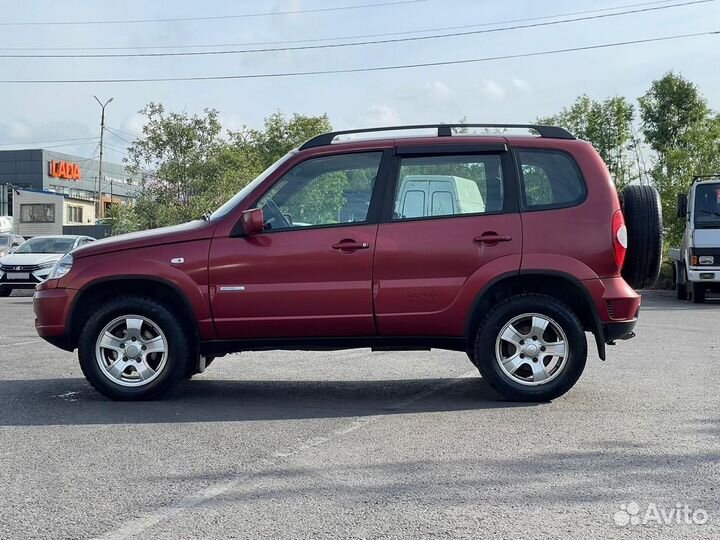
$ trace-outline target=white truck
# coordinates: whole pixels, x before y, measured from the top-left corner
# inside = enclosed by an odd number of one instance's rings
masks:
[[[706,292],[720,292],[720,175],[694,177],[689,196],[681,193],[678,197],[678,216],[686,220],[685,231],[680,248],[672,249],[668,252],[673,260],[673,278],[678,299],[685,300],[691,298],[694,303],[705,303]]]

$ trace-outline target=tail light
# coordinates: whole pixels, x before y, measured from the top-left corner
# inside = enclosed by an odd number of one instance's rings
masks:
[[[627,229],[625,224],[624,217],[621,210],[617,210],[613,216],[612,223],[612,228],[613,250],[616,262],[619,268],[622,269],[626,255],[628,242],[627,239]]]

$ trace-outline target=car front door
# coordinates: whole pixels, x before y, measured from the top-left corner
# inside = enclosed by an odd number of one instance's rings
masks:
[[[463,336],[467,319],[478,291],[499,275],[518,272],[520,267],[522,244],[522,229],[517,200],[517,184],[511,155],[504,142],[483,145],[435,145],[428,147],[397,147],[394,165],[394,180],[389,183],[376,246],[373,289],[378,334],[382,336]]]
[[[366,336],[375,335],[372,303],[372,265],[381,201],[375,187],[384,184],[378,180],[382,162],[392,159],[391,152],[373,151],[314,157],[301,161],[277,180],[253,205],[264,210],[265,229],[259,234],[218,237],[213,238],[210,254],[211,305],[219,339]]]

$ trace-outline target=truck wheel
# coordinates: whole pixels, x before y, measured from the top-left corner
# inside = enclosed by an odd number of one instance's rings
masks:
[[[629,185],[622,191],[623,211],[627,230],[628,244],[625,262],[621,274],[628,284],[635,289],[641,289],[650,285],[655,282],[659,274],[662,256],[662,214],[659,193],[654,187],[643,185]]]
[[[678,300],[687,300],[687,281],[681,282],[680,278],[681,272],[684,277],[684,269],[679,269],[678,271],[677,265],[674,265],[674,272],[675,284],[676,296]]]
[[[183,324],[175,314],[156,301],[142,296],[129,296],[116,299],[98,308],[89,318],[83,329],[79,340],[78,351],[81,369],[92,386],[105,396],[117,400],[147,400],[156,398],[167,392],[180,381],[188,370],[194,351],[192,340],[184,330]]]
[[[691,285],[692,302],[698,304],[705,303],[706,295],[706,288],[704,284],[693,282]]]
[[[9,297],[12,293],[12,289],[3,287],[1,288],[0,289],[0,297]]]
[[[576,383],[584,369],[587,356],[587,342],[582,326],[576,316],[565,304],[549,296],[537,294],[521,294],[505,300],[492,309],[480,326],[476,337],[474,359],[483,378],[504,398],[514,401],[547,401],[563,395]]]

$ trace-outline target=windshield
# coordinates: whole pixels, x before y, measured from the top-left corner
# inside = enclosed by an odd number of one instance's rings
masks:
[[[261,183],[284,163],[292,156],[298,152],[298,150],[292,150],[283,157],[274,163],[256,178],[244,187],[229,200],[209,216],[211,221],[219,219],[227,215],[233,209],[251,192]]]
[[[75,242],[75,238],[35,238],[27,241],[14,252],[18,254],[24,253],[53,254],[64,254],[68,252],[72,249]]]
[[[720,228],[720,183],[712,184],[698,184],[696,187],[695,198],[694,219],[696,228]]]

